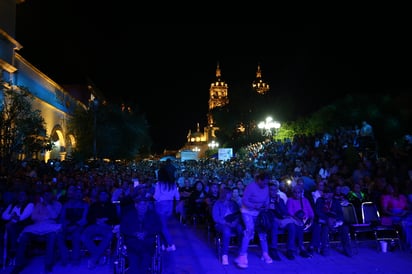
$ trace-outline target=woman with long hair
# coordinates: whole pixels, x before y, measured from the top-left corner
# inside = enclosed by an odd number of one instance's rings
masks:
[[[153,197],[155,200],[155,208],[160,217],[162,226],[161,236],[163,241],[163,245],[166,251],[175,251],[176,248],[169,230],[168,221],[173,213],[174,200],[180,200],[180,195],[175,180],[169,176],[168,170],[163,166],[158,170],[157,181],[155,187],[155,191]]]

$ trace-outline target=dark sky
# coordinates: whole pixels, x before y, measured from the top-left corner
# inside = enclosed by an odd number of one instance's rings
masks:
[[[408,38],[403,31],[407,27],[371,24],[350,25],[346,22],[339,24],[292,24],[288,22],[279,25],[269,24],[142,24],[137,22],[144,14],[122,4],[118,7],[107,1],[98,1],[99,5],[91,5],[94,1],[62,0],[27,1],[18,5],[16,39],[24,48],[18,52],[35,66],[59,84],[81,84],[89,77],[110,101],[136,103],[147,116],[156,150],[180,148],[186,140],[188,129],[195,130],[198,122],[205,127],[210,83],[215,79],[215,71],[218,61],[222,70],[222,78],[229,84],[229,93],[248,89],[255,78],[257,65],[261,64],[264,80],[271,85],[271,93],[295,103],[296,115],[303,115],[347,93],[367,93],[373,95],[411,89],[411,59]]]

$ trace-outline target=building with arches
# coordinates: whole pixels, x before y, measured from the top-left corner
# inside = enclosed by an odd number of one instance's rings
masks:
[[[17,52],[23,47],[15,38],[16,14],[16,6],[25,0],[0,0],[0,6],[0,99],[3,98],[2,90],[11,89],[25,86],[34,97],[32,104],[33,109],[40,110],[46,125],[47,135],[51,137],[54,145],[52,151],[47,151],[34,156],[38,159],[46,161],[50,159],[64,160],[71,155],[72,150],[76,145],[76,138],[68,131],[67,122],[77,105],[87,109],[87,101],[94,87],[91,86],[74,89],[70,92],[55,82],[43,73]],[[21,155],[24,158],[33,157],[33,155]]]

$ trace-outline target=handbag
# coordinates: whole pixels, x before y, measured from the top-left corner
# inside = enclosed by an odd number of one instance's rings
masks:
[[[265,210],[261,210],[258,215],[255,222],[255,229],[259,232],[266,232],[270,231],[273,227],[274,222],[276,218],[274,213],[272,210],[268,209],[263,209]]]

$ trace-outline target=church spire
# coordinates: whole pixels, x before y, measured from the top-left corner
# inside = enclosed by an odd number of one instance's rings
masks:
[[[262,78],[262,73],[260,64],[258,64],[256,75],[256,79],[253,81],[252,86],[254,90],[258,93],[263,95],[267,93],[269,90],[269,84],[265,83]]]

